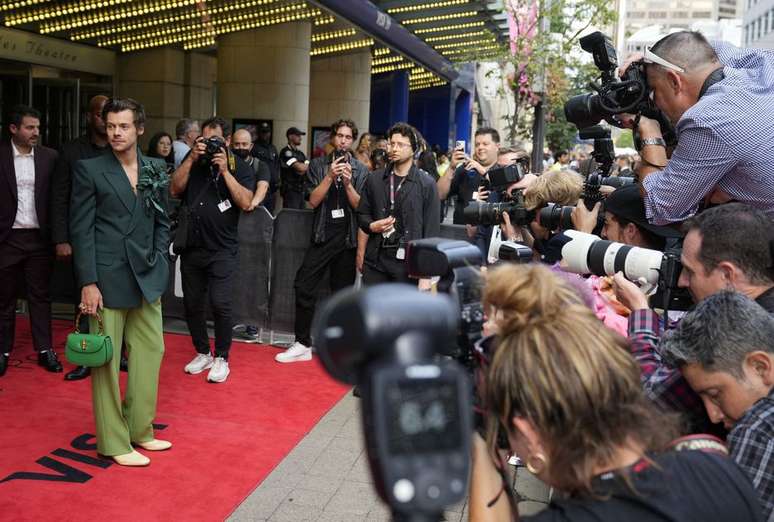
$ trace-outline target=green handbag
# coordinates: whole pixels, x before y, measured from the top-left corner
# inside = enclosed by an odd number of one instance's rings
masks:
[[[99,332],[96,334],[84,334],[79,332],[78,326],[81,313],[79,312],[75,322],[75,331],[67,336],[65,354],[68,361],[73,364],[78,366],[93,367],[99,367],[109,363],[112,359],[113,353],[113,345],[110,337],[104,334],[102,318],[97,313],[97,318],[99,325]]]

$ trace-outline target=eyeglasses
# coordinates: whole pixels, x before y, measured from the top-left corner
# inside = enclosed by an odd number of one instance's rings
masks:
[[[391,142],[388,145],[389,148],[394,149],[403,149],[411,147],[411,143]]]
[[[644,62],[659,65],[668,69],[681,73],[685,73],[685,69],[682,67],[674,64],[660,57],[651,51],[650,47],[646,47],[643,58]]]

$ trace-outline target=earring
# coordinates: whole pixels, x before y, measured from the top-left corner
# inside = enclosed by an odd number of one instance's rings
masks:
[[[526,467],[531,474],[537,475],[545,469],[547,465],[547,458],[541,453],[536,453],[528,456],[526,460]],[[538,461],[538,465],[532,464],[535,459]]]

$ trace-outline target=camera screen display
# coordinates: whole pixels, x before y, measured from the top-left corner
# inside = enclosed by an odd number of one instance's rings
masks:
[[[445,382],[421,380],[399,381],[386,392],[386,409],[389,428],[389,452],[395,455],[406,455],[441,452],[458,449],[461,444],[458,398],[457,388],[455,382]]]

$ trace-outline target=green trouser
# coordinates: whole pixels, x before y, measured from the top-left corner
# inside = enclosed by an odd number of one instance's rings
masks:
[[[141,307],[126,309],[103,308],[102,313],[105,334],[111,337],[113,348],[112,361],[101,367],[93,368],[91,373],[93,406],[96,428],[97,452],[106,456],[122,455],[132,451],[131,442],[146,442],[154,439],[152,424],[156,413],[159,372],[164,349],[161,306],[160,299],[151,305],[143,299]],[[119,376],[122,342],[126,347],[129,368],[125,397],[122,404],[119,383]],[[90,331],[96,332],[98,327],[96,318],[90,317]]]

